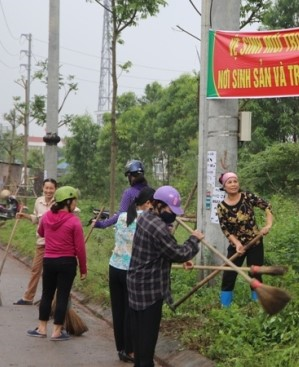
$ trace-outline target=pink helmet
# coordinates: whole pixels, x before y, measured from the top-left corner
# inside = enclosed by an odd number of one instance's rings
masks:
[[[168,205],[172,212],[177,215],[182,215],[184,212],[182,208],[180,207],[181,203],[181,198],[179,193],[174,187],[170,186],[163,186],[159,188],[158,188],[155,193],[153,197],[155,200],[159,200],[163,202]]]

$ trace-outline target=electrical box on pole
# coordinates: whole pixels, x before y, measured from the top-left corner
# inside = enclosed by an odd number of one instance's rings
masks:
[[[242,141],[251,141],[251,125],[252,113],[248,111],[241,111],[239,115],[239,140]]]

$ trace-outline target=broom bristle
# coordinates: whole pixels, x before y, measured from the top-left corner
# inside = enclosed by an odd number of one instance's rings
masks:
[[[257,274],[266,274],[275,276],[278,275],[283,275],[287,272],[288,268],[287,266],[256,266],[254,265],[250,267],[250,272],[252,275]]]
[[[83,334],[84,332],[88,331],[88,327],[85,323],[80,317],[72,308],[68,308],[66,314],[64,326],[67,332],[72,335],[79,336]]]
[[[263,284],[261,284],[256,288],[255,289],[257,293],[258,297],[258,298],[261,304],[264,309],[268,314],[273,315],[281,311],[287,304],[290,300],[291,298],[289,294],[285,291],[279,288],[274,287]]]

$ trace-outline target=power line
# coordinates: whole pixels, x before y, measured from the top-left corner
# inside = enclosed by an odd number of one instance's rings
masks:
[[[6,67],[6,68],[13,69],[18,69],[18,65],[17,67],[13,67],[8,65],[4,62],[1,60],[0,59],[0,63]]]
[[[13,56],[14,57],[18,55],[19,54],[13,54],[9,52],[3,44],[1,40],[0,39],[0,44],[4,50],[9,56]]]
[[[1,9],[4,19],[6,26],[11,37],[15,40],[19,40],[19,38],[14,36],[11,31],[7,21],[6,17],[2,3],[2,1],[0,0],[0,5]]]

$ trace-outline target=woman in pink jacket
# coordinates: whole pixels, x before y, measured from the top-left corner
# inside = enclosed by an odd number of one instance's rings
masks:
[[[65,186],[56,190],[54,198],[55,202],[52,206],[50,211],[42,216],[38,230],[39,235],[45,238],[45,252],[43,262],[43,274],[42,279],[43,285],[42,296],[39,308],[39,324],[36,329],[27,331],[27,336],[40,337],[42,338],[47,336],[47,323],[49,320],[53,298],[56,290],[56,306],[54,314],[54,324],[50,340],[57,341],[70,340],[70,336],[62,330],[65,319],[71,289],[77,270],[77,262],[79,265],[81,280],[85,279],[87,274],[86,258],[86,254],[83,230],[80,220],[73,212],[76,207],[78,195],[77,190],[70,186]]]

